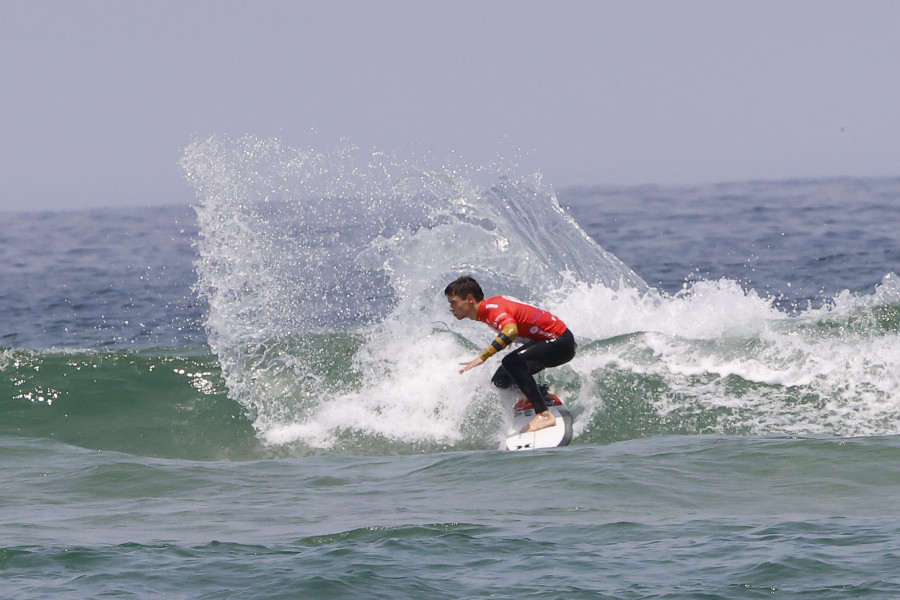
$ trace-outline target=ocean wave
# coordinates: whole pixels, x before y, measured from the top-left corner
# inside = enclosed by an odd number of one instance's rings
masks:
[[[196,290],[209,307],[204,319],[210,345],[142,350],[0,349],[0,434],[56,440],[81,447],[176,458],[237,460],[316,453],[390,454],[497,448],[514,396],[490,386],[494,362],[460,376],[457,365],[477,354],[492,337],[483,324],[453,321],[441,293],[446,282],[462,273],[474,274],[489,292],[513,294],[558,313],[576,335],[580,351],[571,363],[540,375],[575,413],[575,444],[601,444],[649,436],[677,434],[875,436],[900,434],[900,342],[900,286],[894,273],[887,273],[871,293],[844,291],[803,306],[760,293],[731,278],[694,279],[673,293],[651,288],[627,266],[589,238],[536,176],[516,176],[504,170],[461,167],[430,170],[352,147],[329,153],[291,149],[276,141],[249,137],[238,140],[199,140],[186,149],[183,166],[199,192]]]
[[[496,448],[511,397],[489,385],[489,367],[460,377],[453,365],[475,351],[487,334],[478,328],[462,333],[437,322],[412,344],[402,334],[403,324],[390,320],[375,345],[361,332],[283,337],[245,347],[249,399],[245,405],[233,400],[218,358],[207,348],[159,348],[142,351],[42,350],[0,349],[0,408],[4,415],[0,434],[31,438],[47,438],[80,447],[173,458],[238,460],[332,452],[378,455]],[[731,281],[705,282],[676,296],[650,295],[586,285],[556,300],[579,335],[580,354],[569,364],[543,376],[575,413],[575,444],[601,444],[656,435],[698,434],[866,437],[900,434],[900,359],[898,337],[900,310],[895,276],[891,275],[871,295],[841,294],[825,307],[790,316]]]

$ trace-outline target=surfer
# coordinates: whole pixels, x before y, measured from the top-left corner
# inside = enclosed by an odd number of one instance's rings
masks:
[[[467,318],[485,323],[498,332],[497,336],[480,356],[466,363],[459,363],[464,367],[458,372],[463,373],[482,364],[493,355],[509,346],[518,338],[525,338],[525,343],[521,347],[506,355],[492,378],[492,383],[499,388],[510,388],[514,383],[531,403],[535,411],[535,416],[521,432],[526,433],[554,426],[557,421],[547,408],[544,397],[533,376],[545,368],[558,366],[570,361],[575,355],[576,343],[573,335],[562,321],[550,313],[507,296],[497,296],[486,299],[478,282],[473,277],[463,276],[450,283],[445,290],[452,314],[459,320]]]

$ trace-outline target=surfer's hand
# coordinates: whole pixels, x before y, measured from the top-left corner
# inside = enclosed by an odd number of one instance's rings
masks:
[[[464,373],[470,369],[480,365],[486,362],[480,357],[466,363],[459,363],[464,366],[458,373]]]

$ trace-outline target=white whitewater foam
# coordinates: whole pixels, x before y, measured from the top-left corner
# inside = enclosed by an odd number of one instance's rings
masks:
[[[278,142],[248,136],[239,140],[201,139],[188,146],[182,163],[200,198],[197,210],[201,233],[198,290],[209,301],[209,340],[220,361],[230,395],[249,409],[262,438],[273,443],[299,442],[326,448],[347,430],[381,438],[448,443],[461,439],[469,417],[483,399],[497,397],[488,384],[491,366],[459,376],[458,363],[472,359],[491,339],[489,330],[482,325],[452,323],[442,291],[447,282],[464,273],[476,276],[489,293],[509,293],[537,303],[574,284],[619,289],[646,289],[646,284],[624,264],[592,241],[559,205],[553,192],[535,176],[513,178],[498,167],[488,187],[476,182],[484,175],[460,166],[428,171],[378,153],[347,147],[331,153],[292,149]],[[280,356],[267,348],[291,348],[274,340],[349,333],[364,339],[349,364],[323,376],[307,374],[305,366],[316,356]]]

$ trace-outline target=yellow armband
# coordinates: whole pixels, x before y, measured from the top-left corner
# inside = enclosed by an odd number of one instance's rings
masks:
[[[516,324],[511,324],[504,327],[488,348],[481,354],[481,359],[486,360],[498,352],[509,346],[514,341],[518,335],[518,330]]]

